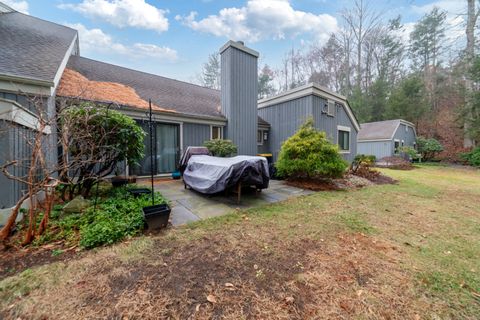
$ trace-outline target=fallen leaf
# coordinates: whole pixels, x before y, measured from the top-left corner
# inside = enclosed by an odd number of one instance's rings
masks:
[[[357,292],[356,292],[358,297],[360,297],[363,293],[365,291],[361,290],[357,290]]]
[[[216,297],[212,295],[208,295],[207,297],[207,301],[208,301],[213,304],[213,303],[217,303]]]
[[[286,302],[290,304],[294,303],[295,299],[293,297],[289,296],[290,297],[286,297],[285,300]]]
[[[225,287],[233,287],[235,286],[231,283],[227,283],[229,282],[225,283]]]
[[[201,304],[197,304],[195,309],[197,313],[198,311],[199,313],[200,309]]]

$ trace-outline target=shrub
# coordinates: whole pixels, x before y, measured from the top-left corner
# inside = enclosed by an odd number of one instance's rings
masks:
[[[216,139],[215,139],[204,142],[204,146],[207,147],[207,148],[212,155],[219,157],[228,157],[232,155],[237,153],[237,146],[230,140]]]
[[[45,241],[64,240],[75,243],[79,241],[81,247],[88,249],[107,244],[111,244],[130,236],[138,235],[144,228],[144,220],[142,208],[151,205],[151,195],[145,195],[135,198],[123,188],[119,189],[112,189],[108,198],[99,200],[96,209],[92,206],[86,209],[84,213],[80,214],[66,214],[62,213],[62,206],[56,206],[52,214],[53,234],[46,235],[43,240]],[[155,195],[155,204],[166,203],[165,199],[157,192]]]
[[[145,133],[139,125],[131,118],[117,111],[89,104],[82,104],[78,106],[71,106],[61,111],[60,116],[60,124],[62,141],[63,161],[68,161],[68,170],[62,174],[61,178],[66,185],[71,199],[76,194],[81,193],[84,197],[88,196],[92,187],[102,178],[114,172],[118,164],[125,160],[130,166],[134,164],[144,156],[144,141]],[[76,177],[74,182],[70,177]]]
[[[462,154],[461,157],[464,160],[469,164],[476,167],[480,167],[480,147],[478,147],[467,153]]]
[[[308,119],[300,128],[296,133],[285,141],[281,148],[276,166],[279,175],[285,177],[306,177],[310,178],[317,177],[338,177],[343,175],[348,165],[342,158],[338,151],[338,147],[330,142],[327,138],[325,132],[318,131],[314,126],[313,119]]]
[[[418,151],[422,156],[423,161],[428,161],[434,159],[435,155],[444,150],[443,146],[441,145],[439,141],[433,138],[428,138],[418,137],[417,142],[417,147]]]
[[[398,149],[400,153],[400,154],[404,154],[408,156],[410,160],[416,159],[418,154],[418,151],[412,147],[408,146],[403,146]]]
[[[349,173],[358,176],[371,180],[375,179],[380,173],[376,170],[372,169],[372,165],[375,165],[376,157],[373,155],[369,155],[357,154],[351,164]]]

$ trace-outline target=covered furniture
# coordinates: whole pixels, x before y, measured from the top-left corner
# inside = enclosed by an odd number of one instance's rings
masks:
[[[228,158],[223,158],[204,155],[192,155],[183,174],[183,178],[185,186],[204,194],[212,194],[220,192],[230,188],[235,188],[240,195],[242,186],[252,186],[259,190],[268,188],[269,182],[269,177],[268,164],[266,158],[255,156],[239,156]]]
[[[193,155],[210,155],[210,153],[206,147],[200,146],[189,146],[185,151],[182,156],[179,163],[179,170],[182,175],[187,166],[188,162]]]

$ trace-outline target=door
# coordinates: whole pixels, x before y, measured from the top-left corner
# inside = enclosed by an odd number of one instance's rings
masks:
[[[138,165],[134,165],[130,170],[130,174],[141,176],[146,176],[151,174],[151,170],[153,169],[154,174],[169,173],[175,171],[179,160],[180,144],[180,127],[178,124],[162,123],[155,123],[152,128],[153,138],[153,168],[152,168],[149,126],[147,122],[139,122],[139,124],[146,133],[144,141],[144,158],[140,160]]]

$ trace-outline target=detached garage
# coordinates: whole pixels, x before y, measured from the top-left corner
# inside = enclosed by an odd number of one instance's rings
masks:
[[[398,153],[400,147],[405,146],[416,148],[416,139],[417,137],[415,127],[413,123],[401,119],[391,120],[366,123],[360,125],[360,131],[358,132],[357,145],[357,154],[374,155],[379,159],[392,156]]]

